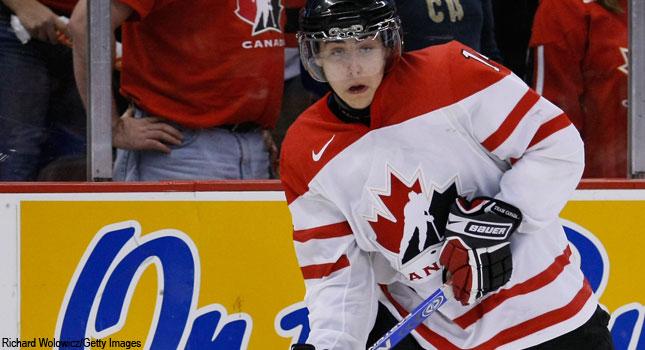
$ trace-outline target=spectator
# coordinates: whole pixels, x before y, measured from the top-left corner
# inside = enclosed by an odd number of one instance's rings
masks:
[[[85,113],[74,82],[71,49],[60,42],[67,31],[67,23],[58,16],[69,17],[77,0],[0,0],[0,78],[0,153],[0,181],[23,181],[36,180],[41,170],[54,159],[65,158],[66,164],[75,163],[77,168],[84,169],[85,135]],[[11,24],[11,16],[15,16],[14,25],[18,20],[26,31],[25,44],[21,42]],[[50,172],[47,178],[51,180],[82,180],[85,176],[72,178]]]
[[[277,0],[223,1],[111,0],[113,29],[122,25],[123,58],[122,63],[121,91],[134,106],[121,116],[113,112],[112,135],[113,145],[118,148],[114,179],[126,181],[144,181],[190,179],[254,179],[270,177],[269,145],[265,137],[274,125],[279,113],[283,79],[284,40],[280,22],[282,5]],[[85,46],[86,35],[87,0],[81,0],[75,10],[71,24],[74,41],[74,65],[78,85],[85,102],[84,89],[87,84]]]
[[[626,0],[603,0],[593,1],[571,0],[542,0],[536,13],[530,45],[533,52],[535,65],[533,84],[536,90],[564,110],[581,133],[586,147],[586,168],[583,177],[606,178],[627,177],[627,123],[628,51]]]
[[[452,40],[456,40],[482,53],[490,58],[499,62],[502,58],[496,44],[491,0],[435,0],[431,1],[421,0],[397,0],[396,4],[401,18],[403,31],[405,36],[404,51],[410,51],[448,42]]]

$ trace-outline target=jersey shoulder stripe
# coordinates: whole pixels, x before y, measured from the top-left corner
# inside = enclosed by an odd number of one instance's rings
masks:
[[[528,111],[537,103],[540,98],[540,96],[532,90],[529,89],[516,105],[506,118],[504,120],[498,129],[485,140],[483,141],[482,145],[490,152],[492,152],[500,146],[511,134],[519,124],[521,120],[525,117]]]
[[[565,128],[573,124],[572,123],[566,114],[562,113],[554,118],[542,124],[528,145],[527,149],[532,147],[556,132]]]

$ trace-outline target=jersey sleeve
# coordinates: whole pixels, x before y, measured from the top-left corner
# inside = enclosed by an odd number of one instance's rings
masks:
[[[534,19],[531,39],[529,44],[533,61],[533,88],[539,93],[567,112],[568,116],[579,130],[583,130],[584,124],[583,112],[581,101],[584,87],[582,69],[586,48],[586,39],[587,25],[584,16],[584,11],[581,7],[582,1],[577,4],[573,1],[551,0],[545,0],[540,3]]]
[[[511,73],[495,83],[467,98],[464,102],[466,119],[461,122],[472,136],[489,154],[508,163],[511,167],[503,173],[500,184],[500,191],[496,197],[516,206],[522,211],[524,218],[519,230],[526,233],[535,232],[556,220],[560,212],[575,189],[581,177],[584,166],[584,155],[583,144],[578,132],[563,111],[528,87],[519,77]],[[496,70],[493,62],[486,62],[492,66],[487,67],[480,61],[471,59],[461,63],[465,65],[480,64],[473,72],[475,74],[485,68]]]
[[[285,156],[284,147],[281,162],[281,177],[285,190],[294,227],[293,240],[296,254],[305,283],[306,289],[305,302],[309,310],[309,322],[311,331],[307,342],[319,349],[364,349],[370,331],[376,317],[378,299],[376,282],[369,254],[358,247],[350,226],[341,211],[320,192],[315,190],[316,184],[311,182],[304,193],[295,189],[303,187],[298,185],[294,168],[289,166],[290,158]]]

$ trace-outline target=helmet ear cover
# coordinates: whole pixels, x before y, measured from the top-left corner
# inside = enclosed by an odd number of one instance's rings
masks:
[[[400,20],[396,12],[396,8],[392,0],[310,0],[300,13],[300,30],[297,35],[302,63],[313,79],[322,82],[328,82],[320,64],[319,53],[323,42],[353,39],[359,41],[370,37],[374,39],[380,36],[383,44],[388,50],[385,67],[386,72],[394,66],[400,57],[402,44]]]

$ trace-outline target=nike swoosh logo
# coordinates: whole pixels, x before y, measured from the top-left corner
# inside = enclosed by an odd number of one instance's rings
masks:
[[[322,147],[318,153],[317,151],[317,153],[312,150],[312,159],[316,162],[318,162],[321,158],[327,147],[328,147],[335,137],[335,133],[330,140]]]

